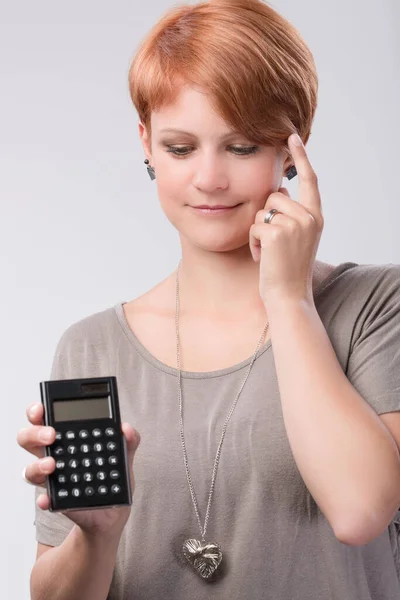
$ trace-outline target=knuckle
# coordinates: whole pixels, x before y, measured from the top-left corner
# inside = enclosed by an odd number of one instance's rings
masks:
[[[279,241],[284,233],[281,228],[276,227],[271,230],[271,234],[270,236],[273,242],[275,242]]]
[[[23,428],[18,431],[16,439],[19,446],[23,447],[27,444],[29,428]]]
[[[308,229],[313,230],[317,227],[317,222],[314,216],[310,214],[308,218],[305,220],[305,224]]]
[[[26,410],[26,415],[29,420],[31,420],[36,415],[35,411],[33,415],[32,415],[31,411],[34,410],[37,405],[35,404],[37,403],[33,403],[27,407]]]
[[[315,171],[312,170],[309,175],[309,179],[313,184],[317,184],[318,182],[318,177]]]

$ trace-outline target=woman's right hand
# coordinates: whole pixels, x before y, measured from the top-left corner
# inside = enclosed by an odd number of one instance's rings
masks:
[[[43,419],[44,409],[40,402],[29,407],[26,413],[28,419],[32,425],[19,430],[16,438],[19,445],[39,459],[26,466],[25,476],[28,481],[35,485],[46,487],[46,477],[55,470],[55,458],[45,456],[45,446],[50,445],[55,441],[55,428],[44,425]],[[131,506],[120,506],[122,507],[65,512],[61,512],[88,534],[107,536],[120,536],[131,511]],[[135,484],[133,470],[133,461],[136,450],[140,442],[140,434],[127,423],[123,423],[121,427],[127,443],[129,472],[131,480],[132,494],[134,493]],[[47,510],[51,504],[48,494],[44,493],[37,498],[37,506],[43,510]],[[41,439],[41,435],[45,433],[49,434],[49,439]]]

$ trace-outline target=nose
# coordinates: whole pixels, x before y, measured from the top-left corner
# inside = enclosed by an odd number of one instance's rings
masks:
[[[225,190],[228,186],[228,174],[224,165],[223,162],[210,153],[209,155],[204,155],[197,160],[193,180],[193,185],[198,189],[204,192],[209,193],[218,190]]]

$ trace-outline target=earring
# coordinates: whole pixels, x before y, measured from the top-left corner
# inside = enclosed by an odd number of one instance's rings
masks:
[[[149,159],[145,159],[144,162],[147,166],[147,170],[151,180],[154,180],[156,176],[155,175],[155,171],[153,167],[149,166]],[[288,179],[289,180],[293,178],[297,175],[297,170],[295,166],[294,165],[287,171],[286,175]]]
[[[297,175],[297,170],[295,166],[293,165],[286,173],[286,175],[288,179],[289,180],[293,178]]]
[[[153,180],[155,179],[155,172],[153,167],[149,166],[147,166],[147,170],[149,175],[152,181]],[[147,159],[145,159],[144,162],[147,165],[149,165],[149,160]]]

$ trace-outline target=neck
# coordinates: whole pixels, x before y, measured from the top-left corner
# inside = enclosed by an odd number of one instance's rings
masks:
[[[259,293],[259,263],[255,263],[247,245],[232,252],[205,252],[183,251],[179,274],[179,283],[180,315],[185,316],[205,316],[211,319],[229,319],[237,316],[243,318],[243,314],[256,315],[266,315],[266,309]],[[176,280],[176,271],[174,277],[174,285]]]

